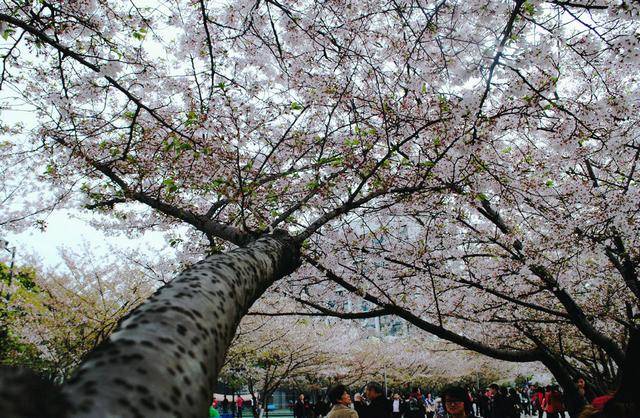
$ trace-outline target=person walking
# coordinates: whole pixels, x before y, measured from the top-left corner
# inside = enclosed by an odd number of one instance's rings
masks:
[[[359,418],[359,414],[348,406],[351,404],[351,398],[345,385],[339,384],[330,389],[328,393],[328,398],[333,405],[326,418]]]

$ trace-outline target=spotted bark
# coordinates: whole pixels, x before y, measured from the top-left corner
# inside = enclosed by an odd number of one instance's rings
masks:
[[[177,276],[173,281],[160,289],[142,305],[121,321],[118,328],[105,343],[84,360],[73,377],[62,389],[65,400],[70,405],[63,415],[69,417],[206,417],[219,370],[239,322],[255,300],[276,280],[292,272],[299,264],[299,245],[287,236],[264,236],[243,248],[208,257]],[[0,396],[7,390],[0,385]],[[49,416],[46,411],[40,411],[43,416]]]

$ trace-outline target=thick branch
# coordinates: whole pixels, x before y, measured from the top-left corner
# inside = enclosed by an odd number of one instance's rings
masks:
[[[583,311],[569,294],[564,289],[560,288],[558,283],[544,266],[532,265],[528,268],[546,284],[566,310],[573,324],[591,341],[604,349],[614,360],[620,367],[624,360],[624,353],[615,341],[599,331],[594,326],[588,319]]]
[[[640,283],[636,269],[636,265],[631,258],[622,239],[618,233],[614,231],[613,241],[616,249],[606,248],[606,255],[620,274],[627,286],[638,299],[640,299]]]
[[[545,285],[554,295],[563,306],[567,312],[567,316],[572,322],[589,340],[605,349],[618,365],[621,365],[624,359],[624,353],[615,341],[596,329],[594,325],[590,322],[582,309],[567,291],[560,288],[558,283],[552,275],[544,266],[538,265],[528,265],[529,270],[542,280]],[[490,205],[488,201],[483,201],[483,207],[485,210],[480,212],[502,230],[501,225],[508,230],[510,230],[494,209]],[[522,244],[520,244],[518,240],[517,244],[520,248]],[[514,247],[519,250],[515,242]]]
[[[308,257],[303,257],[306,261],[313,265],[321,271],[331,280],[353,293],[359,295],[364,299],[409,322],[419,328],[443,339],[459,345],[468,349],[497,359],[516,362],[530,362],[539,360],[540,353],[537,349],[529,350],[515,350],[495,348],[461,335],[442,327],[429,322],[417,316],[405,309],[394,304],[385,302],[372,295],[362,291],[320,264],[316,261]]]

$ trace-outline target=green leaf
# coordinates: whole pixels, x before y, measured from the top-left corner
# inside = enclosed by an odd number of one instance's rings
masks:
[[[355,138],[351,139],[348,138],[344,140],[344,144],[352,148],[358,146],[360,143],[359,139]]]
[[[15,33],[15,29],[11,28],[8,28],[4,30],[2,34],[2,38],[6,41],[10,36],[11,34]]]
[[[167,191],[167,192],[172,193],[176,192],[178,190],[178,186],[176,185],[174,180],[172,178],[168,178],[168,179],[163,180],[162,184],[166,187]]]
[[[314,190],[318,188],[319,188],[320,185],[318,181],[314,180],[313,180],[308,183],[307,182],[306,188],[309,190]]]
[[[136,39],[141,41],[142,40],[146,37],[147,29],[143,27],[143,28],[133,32],[132,36]]]
[[[218,179],[214,179],[211,183],[211,186],[214,188],[218,188],[226,183],[227,182],[223,179],[219,178]]]
[[[191,126],[197,123],[198,121],[198,114],[193,110],[192,110],[187,113],[186,127],[187,126]]]
[[[439,101],[439,107],[442,112],[448,112],[451,110],[448,99],[444,95],[440,94],[438,99]]]
[[[531,3],[528,1],[526,1],[523,5],[523,9],[526,15],[533,16],[535,13],[535,6]]]
[[[303,106],[295,101],[293,101],[290,106],[291,110],[302,110],[303,108]]]

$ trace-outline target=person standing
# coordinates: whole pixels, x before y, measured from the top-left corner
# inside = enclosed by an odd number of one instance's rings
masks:
[[[487,394],[489,390],[487,389],[483,391],[482,389],[478,391],[478,396],[479,414],[483,417],[487,417],[489,414],[489,397]]]
[[[366,387],[366,391],[365,391],[367,398],[370,402],[368,406],[364,407],[360,416],[362,418],[392,418],[392,405],[383,393],[382,386],[376,382],[370,382]]]
[[[406,414],[406,418],[426,418],[426,413],[425,408],[421,398],[416,393],[412,393],[409,398],[407,403]]]
[[[304,394],[300,394],[297,400],[294,405],[294,417],[297,418],[306,418],[306,410],[305,399]]]
[[[547,415],[547,418],[562,418],[564,415],[564,406],[562,400],[562,395],[559,391],[558,386],[548,386],[545,394],[544,409]]]
[[[238,418],[242,418],[242,411],[244,403],[244,401],[242,397],[238,395],[236,399],[236,403],[237,415]]]
[[[533,413],[531,408],[529,387],[524,387],[526,388],[521,388],[517,391],[520,397],[520,401],[522,408],[523,411],[525,415],[532,415]]]
[[[229,411],[229,401],[226,394],[225,394],[221,403],[223,413],[228,413]]]
[[[320,399],[316,404],[315,407],[315,411],[316,415],[318,418],[322,418],[326,417],[331,407],[324,399]]]
[[[397,393],[393,395],[392,406],[392,417],[395,418],[401,418],[403,406],[403,404],[399,394]]]
[[[533,415],[538,415],[538,418],[542,418],[543,414],[543,408],[542,406],[544,402],[544,396],[543,389],[539,387],[533,386],[532,391],[531,400],[531,404],[533,411]]]
[[[521,404],[520,397],[517,392],[514,388],[509,388],[506,396],[508,409],[508,418],[519,418],[521,414]]]
[[[330,389],[328,393],[328,397],[333,406],[326,418],[359,418],[358,413],[349,407],[351,403],[351,399],[346,387],[346,386],[340,384]]]
[[[362,417],[363,411],[366,407],[368,405],[366,405],[362,396],[360,393],[356,393],[353,398],[353,407],[360,417]]]
[[[427,392],[424,403],[425,404],[426,416],[428,418],[433,418],[435,414],[436,409],[435,404],[435,402],[430,392]]]
[[[596,398],[594,391],[588,386],[584,377],[580,375],[575,381],[579,396],[579,399],[576,400],[570,399],[570,402],[568,402],[567,407],[570,417],[575,418],[579,416],[580,412]]]
[[[449,387],[443,391],[442,397],[444,405],[449,417],[454,418],[475,418],[472,412],[472,404],[465,389],[461,387]]]
[[[507,399],[502,393],[499,386],[495,383],[490,385],[490,389],[491,397],[489,404],[489,418],[508,418],[508,410]]]

